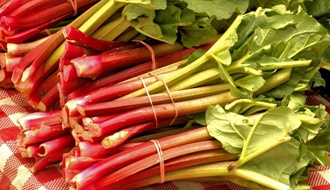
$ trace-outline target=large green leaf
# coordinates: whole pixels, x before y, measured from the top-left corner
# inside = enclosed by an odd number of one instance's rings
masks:
[[[206,118],[207,128],[211,136],[215,138],[221,142],[224,149],[230,153],[237,154],[241,152],[244,142],[248,135],[254,123],[254,120],[241,115],[230,112],[226,112],[221,106],[210,106],[206,112]]]
[[[212,23],[213,18],[196,16],[195,20],[192,24],[188,25],[180,26],[179,29],[181,40],[183,44],[185,47],[189,47],[201,45],[201,41],[206,38],[211,37],[217,36],[217,32],[211,23]],[[192,15],[194,14],[189,14]]]
[[[147,17],[154,18],[155,16],[155,11],[152,7],[144,5],[136,4],[130,4],[126,6],[124,11],[123,12],[124,15],[128,21],[131,21],[138,18],[139,17]]]
[[[289,141],[281,144],[269,150],[250,160],[250,161],[239,167],[241,169],[249,170],[266,176],[288,185],[294,187],[290,180],[291,176],[295,174],[308,165],[309,161],[308,159],[300,159],[299,161],[300,153],[299,148],[300,144],[296,139],[292,139]]]
[[[154,22],[158,24],[162,31],[163,36],[164,40],[170,42],[170,43],[174,43],[175,42],[177,38],[178,26],[180,26],[182,21],[181,20],[181,16],[182,10],[179,8],[173,5],[170,5],[166,8],[168,9],[156,11],[156,17],[154,20]]]
[[[317,17],[325,15],[330,14],[330,1],[326,0],[309,0],[311,1],[306,1],[304,2],[305,6],[307,9],[308,14],[313,15],[315,17]]]
[[[273,148],[291,139],[290,135],[293,131],[299,127],[301,123],[299,119],[295,115],[292,110],[286,107],[279,107],[270,110],[265,113],[258,122],[255,122],[253,127],[250,132],[248,137],[245,142],[239,161],[239,162],[244,163],[268,150]]]
[[[323,165],[329,165],[330,163],[330,158],[328,155],[328,154],[330,150],[330,117],[328,113],[325,117],[324,124],[319,132],[316,137],[307,143],[306,145],[310,154],[313,156],[314,160]]]
[[[188,8],[198,13],[204,13],[211,17],[215,17],[218,19],[216,20],[228,19],[235,13],[243,14],[247,10],[249,2],[250,1],[244,0],[230,0],[232,1],[226,0],[206,0],[208,1],[202,0],[182,0],[184,1],[188,4]]]

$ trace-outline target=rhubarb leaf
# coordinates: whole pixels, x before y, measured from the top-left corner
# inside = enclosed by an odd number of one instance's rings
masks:
[[[260,111],[265,110],[271,109],[276,107],[277,105],[276,101],[274,99],[264,98],[259,98],[257,99],[239,99],[232,102],[226,105],[225,108],[228,111],[233,112],[239,114],[248,116]]]
[[[154,20],[155,23],[159,23],[158,24],[162,31],[163,37],[164,40],[169,42],[174,43],[175,42],[177,38],[178,26],[180,26],[182,23],[181,18],[182,10],[179,8],[173,5],[169,5],[166,10],[161,10],[156,12],[156,16]]]
[[[313,84],[311,85],[315,88],[316,87],[324,87],[326,86],[326,82],[322,77],[320,72],[318,70],[313,77],[312,80]]]
[[[245,163],[250,160],[265,152],[285,142],[287,142],[291,139],[290,135],[293,131],[299,127],[301,123],[297,116],[287,107],[279,107],[270,110],[265,113],[259,120],[260,121],[255,122],[253,127],[250,132],[244,144],[240,158],[238,162],[241,164]]]
[[[211,106],[207,109],[206,114],[206,118],[207,128],[211,136],[215,138],[221,142],[224,149],[230,153],[235,154],[240,153],[242,149],[243,144],[249,133],[254,123],[254,120],[241,115],[230,112],[226,112],[221,106],[217,105],[218,106]]]
[[[237,86],[244,89],[248,92],[250,92],[251,97],[252,95],[252,93],[256,91],[263,86],[264,86],[265,82],[265,81],[262,76],[253,75],[251,74],[236,81],[235,84]]]
[[[135,29],[141,33],[154,38],[159,39],[163,37],[162,31],[159,25],[154,23],[153,20],[153,18],[149,17],[143,18],[145,17],[140,17],[136,19],[138,21],[136,25],[134,25]],[[148,32],[145,32],[146,31]]]
[[[194,22],[191,24],[187,26],[180,26],[179,29],[180,37],[182,42],[185,47],[199,46],[200,45],[202,40],[209,37],[213,37],[217,35],[217,33],[216,29],[212,26],[212,22],[213,18],[205,17],[196,17]]]
[[[307,158],[299,159],[301,153],[300,153],[299,149],[300,143],[296,140],[292,138],[292,139],[287,142],[282,143],[252,159],[238,168],[241,169],[252,171],[256,173],[261,174],[287,185],[294,189],[296,183],[291,183],[291,176],[295,174],[307,166],[310,160]]]
[[[204,13],[208,15],[210,17],[216,17],[218,21],[219,20],[228,19],[235,13],[241,14],[245,13],[248,7],[249,1],[243,0],[231,0],[233,1],[225,0],[211,0],[207,1],[199,0],[182,0],[184,1],[188,4],[188,8],[198,13]]]
[[[188,117],[194,119],[195,122],[201,125],[207,126],[205,125],[207,125],[206,121],[205,112],[200,113],[192,114],[188,115]]]
[[[155,18],[156,14],[155,15],[155,10],[149,6],[142,5],[136,4],[130,4],[126,6],[124,11],[123,12],[123,13],[128,21],[131,21],[138,18],[139,17],[146,17]]]
[[[288,100],[287,107],[288,107],[295,112],[299,110],[300,108],[301,110],[301,107],[305,106],[306,100],[306,99],[305,95],[296,93],[293,94],[288,97],[289,102]]]
[[[307,147],[309,152],[318,163],[324,165],[329,165],[330,163],[330,158],[328,155],[328,154],[330,150],[330,118],[329,114],[327,114],[324,119],[323,124],[321,127],[321,129],[315,138],[314,138],[306,144]]]
[[[159,0],[117,0],[117,2],[127,3],[127,4],[144,5],[149,6],[153,8],[153,9],[160,10],[165,9],[167,6],[167,1]]]
[[[330,14],[330,1],[320,0],[312,0],[308,1],[304,1],[305,6],[307,9],[308,14],[313,15],[311,16],[317,17],[325,15]]]

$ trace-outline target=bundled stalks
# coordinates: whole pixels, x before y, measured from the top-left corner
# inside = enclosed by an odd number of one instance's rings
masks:
[[[0,35],[7,43],[16,36],[16,31],[40,27],[77,13],[77,17],[52,35],[21,45],[8,44],[6,53],[0,55],[0,85],[9,85],[10,76],[14,87],[26,97],[29,104],[36,109],[45,112],[35,112],[23,117],[19,121],[22,131],[18,138],[18,146],[23,158],[36,158],[36,165],[31,169],[34,173],[50,163],[59,162],[63,165],[65,181],[76,189],[131,189],[169,181],[182,180],[211,181],[230,181],[250,188],[293,189],[304,183],[303,178],[311,163],[330,164],[329,157],[325,154],[329,149],[329,138],[329,117],[323,106],[306,106],[304,92],[321,81],[318,74],[322,57],[330,43],[329,31],[315,19],[301,9],[300,4],[280,5],[265,9],[256,2],[251,4],[247,1],[226,2],[227,9],[219,12],[212,11],[211,6],[223,7],[216,2],[172,1],[77,0],[78,8],[76,13],[66,1],[51,2],[38,0],[27,3],[37,3],[30,9],[11,10],[19,1],[12,1],[0,10],[1,23],[6,23],[6,32],[15,31],[12,36]],[[62,7],[63,13],[54,15],[44,22],[29,23],[34,17],[18,20],[19,15],[31,12],[33,7],[41,9],[45,2],[49,3],[41,15],[51,14],[54,7]],[[267,7],[273,4],[267,2],[263,6]],[[229,26],[222,30],[225,22]],[[85,11],[78,15],[80,9]]]
[[[22,117],[18,120],[21,127],[21,132],[18,137],[18,146],[20,153],[23,158],[33,158],[37,161],[30,169],[33,173],[39,171],[44,167],[50,164],[61,161],[64,153],[68,152],[74,147],[75,143],[74,139],[71,134],[69,130],[62,129],[61,116],[61,111],[55,111],[51,112],[35,112]]]

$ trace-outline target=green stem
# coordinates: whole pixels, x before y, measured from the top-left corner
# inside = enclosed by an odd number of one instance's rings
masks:
[[[117,41],[124,41],[126,42],[131,40],[140,33],[137,32],[139,31],[137,31],[133,28],[128,28],[128,30],[127,30],[115,39]]]
[[[265,84],[259,89],[255,92],[254,93],[255,97],[257,95],[259,95],[273,88],[282,84],[290,79],[292,68],[286,68],[279,71],[278,71],[269,77],[265,79]]]
[[[274,144],[268,145],[261,149],[259,149],[251,154],[245,156],[248,146],[243,146],[243,147],[240,158],[235,165],[235,168],[237,168],[241,166],[247,162],[268,151],[278,146],[283,143],[290,141],[290,139],[292,138],[288,137],[287,138],[279,140],[275,143]],[[249,144],[250,141],[254,133],[254,130],[257,128],[255,127],[258,123],[259,122],[255,122],[254,126],[249,135],[247,139],[244,143],[245,144]]]
[[[217,68],[212,68],[207,70],[206,70],[193,75],[177,83],[171,87],[170,86],[170,90],[175,91],[180,90],[187,89],[200,86],[205,84],[211,81],[215,80],[219,78],[219,72]]]
[[[252,181],[256,183],[272,189],[279,190],[287,190],[292,189],[287,185],[282,183],[266,176],[255,172],[243,169],[234,169],[236,170],[232,170],[230,173],[238,177],[239,177]]]
[[[258,69],[265,70],[280,69],[284,68],[299,67],[309,66],[312,60],[300,60],[296,61],[290,61],[278,62],[266,63],[262,63]]]
[[[228,176],[229,174],[228,167],[235,162],[231,161],[225,161],[223,162],[219,162],[194,166],[184,168],[171,171],[165,173],[165,180],[168,181],[174,181],[185,180],[195,178],[213,177]],[[133,188],[155,184],[160,183],[161,180],[160,175],[156,175],[128,184],[129,185],[124,187],[130,187],[135,187]]]
[[[125,19],[127,18],[123,17],[118,20],[118,21],[113,24],[112,28],[110,28],[100,36],[100,39],[108,41],[111,41],[115,39],[127,29],[130,27],[130,22]]]
[[[212,54],[216,52],[224,50],[228,48],[227,46],[223,46],[225,40],[234,32],[241,22],[241,21],[243,17],[242,16],[238,16],[229,28],[215,44],[202,56],[198,59],[192,63],[172,74],[165,78],[164,79],[165,83],[169,85],[178,82],[194,73],[206,62],[212,58]],[[164,86],[162,82],[160,81],[148,86],[148,91],[151,93],[155,93],[153,92],[164,90]],[[127,98],[140,96],[146,94],[146,90],[145,89],[141,89],[137,91],[130,94],[126,96]]]

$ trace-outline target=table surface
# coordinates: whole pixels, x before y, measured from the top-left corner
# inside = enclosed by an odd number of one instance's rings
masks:
[[[65,183],[62,176],[63,170],[58,164],[51,165],[36,173],[37,174],[32,174],[29,169],[33,164],[34,159],[25,159],[21,158],[16,145],[16,138],[20,130],[16,121],[20,117],[30,112],[34,111],[17,91],[13,90],[6,90],[0,89],[0,190],[13,190],[17,189],[30,190],[62,190],[69,189],[69,185]],[[210,182],[208,183],[186,182],[171,182],[160,185],[156,185],[140,189],[147,190],[241,190],[246,189],[235,184]],[[330,166],[318,166],[320,170],[311,172],[311,174],[307,182],[314,190],[330,190]],[[310,95],[308,99],[309,103],[321,102],[325,104],[329,104],[327,102],[317,96]]]

